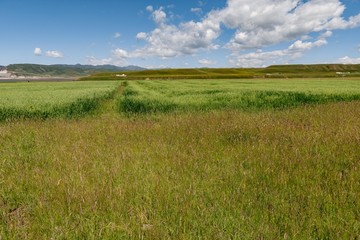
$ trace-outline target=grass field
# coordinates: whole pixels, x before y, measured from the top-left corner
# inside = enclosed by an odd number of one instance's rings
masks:
[[[318,80],[287,79],[261,80],[188,80],[179,80],[165,81],[161,80],[143,81],[127,81],[128,85],[125,90],[123,96],[119,101],[118,106],[120,111],[128,113],[146,113],[180,111],[199,111],[228,108],[229,109],[255,110],[266,109],[281,109],[308,104],[355,100],[360,100],[360,88],[359,79],[345,80],[316,79]]]
[[[13,120],[0,122],[0,239],[7,239],[360,239],[360,101],[326,102],[353,99],[359,92],[359,81],[275,81],[250,83],[238,81],[128,82],[123,92],[101,102],[99,108],[103,109],[88,117],[74,119],[60,118],[43,120],[37,119]],[[324,96],[343,96],[338,99],[327,97],[324,104],[300,104],[296,107],[275,107],[253,108],[249,111],[232,106],[224,106],[207,111],[198,111],[201,105],[186,107],[181,101],[188,101],[193,104],[199,99],[211,98],[219,94],[235,94],[240,91],[302,93]],[[164,114],[135,114],[130,118],[119,112],[115,106],[131,96],[175,102],[181,108]]]
[[[99,105],[100,101],[111,96],[117,88],[119,84],[118,82],[103,82],[63,82],[41,83],[4,83],[0,84],[0,121],[19,118],[38,118],[61,117],[79,117],[93,110]]]

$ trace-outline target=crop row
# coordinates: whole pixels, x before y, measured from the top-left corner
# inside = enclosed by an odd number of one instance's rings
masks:
[[[97,108],[103,99],[110,98],[119,84],[116,82],[67,82],[63,83],[17,83],[1,84],[0,107],[0,121],[15,119],[37,118],[40,119],[61,117],[72,118],[83,116]]]
[[[165,81],[161,80],[147,81],[127,81],[123,82],[124,89],[121,95],[116,98],[118,112],[128,114],[164,113],[178,111],[207,111],[217,109],[238,109],[246,111],[255,111],[265,109],[283,109],[308,104],[314,104],[331,102],[360,100],[360,79],[344,80],[318,79],[307,80],[299,79],[263,80],[181,80]],[[105,81],[93,82],[40,83],[9,83],[0,85],[0,121],[15,119],[37,118],[41,119],[63,117],[68,118],[81,117],[99,107],[103,100],[112,97],[120,82],[115,81]]]
[[[360,86],[358,80],[348,80],[344,81],[334,80],[239,80],[204,81],[202,80],[180,81],[162,81],[130,81],[124,92],[122,97],[118,102],[118,108],[120,112],[124,112],[129,114],[138,113],[150,113],[180,111],[204,111],[216,109],[239,109],[249,111],[267,109],[281,109],[308,104],[358,100],[360,99]]]

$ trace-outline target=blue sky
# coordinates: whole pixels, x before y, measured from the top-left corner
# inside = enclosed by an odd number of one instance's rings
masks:
[[[360,63],[360,0],[200,0],[135,0],[131,1],[109,0],[92,0],[0,0],[0,66],[15,63],[61,64],[112,64],[121,66],[134,65],[150,68],[171,67],[175,68],[198,67],[259,67],[273,64],[354,63]]]

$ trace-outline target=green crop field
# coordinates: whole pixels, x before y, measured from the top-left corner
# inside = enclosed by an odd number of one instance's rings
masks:
[[[360,79],[341,79],[208,80],[93,82],[0,84],[0,106],[8,112],[2,110],[0,125],[0,239],[239,239],[360,239]],[[81,108],[69,108],[69,104],[76,103],[80,99],[96,99],[96,104],[91,105],[91,114]],[[51,114],[54,106],[71,110],[69,114]],[[32,109],[42,112],[49,112],[48,115],[31,115]],[[17,113],[10,109],[22,109]]]
[[[335,80],[326,79],[308,80],[295,79],[255,80],[250,80],[180,80],[164,81],[160,80],[146,81],[129,81],[122,97],[119,102],[119,110],[128,113],[143,113],[196,110],[197,111],[226,108],[248,110],[254,110],[274,108],[285,108],[307,104],[354,100],[360,99],[360,88],[359,79]]]
[[[83,80],[115,80],[124,79],[124,77],[120,77],[117,75],[126,74],[125,78],[130,80],[151,79],[151,80],[162,79],[168,80],[171,79],[177,79],[181,80],[186,79],[243,79],[266,78],[306,78],[310,79],[317,78],[345,78],[360,77],[360,64],[316,64],[314,65],[275,65],[264,68],[215,68],[169,69],[143,70],[139,71],[127,71],[108,73],[98,73],[81,78]]]
[[[0,84],[0,120],[5,120],[17,118],[37,118],[60,117],[72,117],[81,116],[96,108],[101,100],[109,97],[116,89],[119,83],[115,82],[104,82],[64,82],[42,83],[4,83]]]

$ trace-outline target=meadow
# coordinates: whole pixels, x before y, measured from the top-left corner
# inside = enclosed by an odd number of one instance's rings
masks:
[[[65,117],[67,118],[83,116],[96,109],[101,101],[112,96],[120,83],[111,81],[105,81],[95,82],[56,82],[38,83],[34,82],[28,83],[0,83],[0,121],[15,119],[34,118],[43,118]]]
[[[155,113],[179,111],[204,111],[218,109],[240,109],[246,111],[257,111],[263,109],[282,109],[299,106],[306,104],[311,104],[341,101],[360,100],[360,87],[358,79],[349,79],[345,80],[333,79],[314,79],[310,80],[298,79],[255,79],[240,80],[176,80],[166,81],[162,80],[140,81],[130,81],[126,82],[127,86],[121,98],[119,99],[118,106],[119,111],[131,114],[142,113]]]
[[[344,80],[310,80],[172,81],[127,81],[109,98],[102,100],[92,114],[81,118],[15,119],[0,122],[0,239],[360,239],[360,120],[360,79]],[[135,100],[149,103],[150,110],[140,111],[136,108],[124,110],[124,100],[130,102]],[[214,107],[210,104],[215,98],[234,99],[250,99],[251,104],[247,105],[221,102]],[[158,101],[174,104],[171,109],[161,108]],[[294,98],[291,93],[305,94],[305,98]],[[265,91],[265,100],[256,100]],[[285,104],[295,99],[299,99],[296,104]],[[282,104],[274,104],[280,97]],[[256,103],[263,101],[266,107]]]

